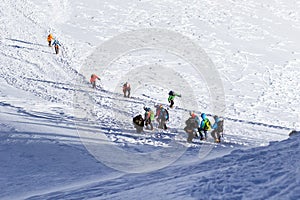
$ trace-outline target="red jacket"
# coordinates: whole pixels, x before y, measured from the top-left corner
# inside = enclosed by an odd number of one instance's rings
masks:
[[[129,90],[130,88],[130,84],[129,83],[125,83],[123,86],[123,91]]]
[[[90,81],[91,83],[97,81],[95,80],[100,78],[97,76],[97,75],[93,74],[90,79]]]

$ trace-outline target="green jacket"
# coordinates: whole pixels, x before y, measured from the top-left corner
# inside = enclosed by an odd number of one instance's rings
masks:
[[[174,95],[169,95],[168,100],[169,101],[176,99],[175,98],[175,96],[181,97],[181,95],[179,94],[174,93],[176,94]]]

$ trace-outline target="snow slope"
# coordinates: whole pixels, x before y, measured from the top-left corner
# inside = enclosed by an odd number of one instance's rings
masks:
[[[40,195],[35,196],[30,199],[104,199],[299,199],[300,195],[299,190],[299,184],[300,180],[299,175],[299,142],[300,138],[299,134],[284,141],[271,143],[269,147],[260,147],[247,150],[237,150],[226,156],[216,159],[201,163],[191,163],[188,165],[172,166],[158,171],[142,174],[127,175],[110,180],[100,181],[96,183],[84,185],[80,187],[74,187],[63,191]]]
[[[142,199],[186,199],[299,199],[298,135],[286,140],[291,129],[299,129],[299,69],[300,42],[298,36],[300,32],[299,2],[294,0],[234,1],[212,1],[208,0],[184,2],[162,1],[83,1],[47,1],[4,0],[0,7],[0,111],[0,199]],[[213,113],[208,90],[203,77],[196,76],[191,65],[184,58],[156,49],[146,49],[130,52],[114,60],[101,76],[101,87],[94,92],[88,82],[90,73],[84,71],[90,54],[96,50],[98,45],[124,32],[143,28],[161,28],[177,32],[189,38],[205,51],[221,75],[226,100],[224,144],[202,144],[197,140],[189,147],[185,144],[186,136],[182,128],[190,110],[209,113],[210,120]],[[151,84],[157,74],[147,73],[139,86],[133,84],[133,99],[123,99],[121,92],[120,78],[141,67],[147,72],[162,66],[174,70],[175,75],[183,79],[193,90],[198,108],[186,108],[182,99],[176,99],[176,108],[171,111],[170,132],[158,131],[136,134],[131,124],[131,118],[142,111],[144,105],[151,106],[158,103],[166,104],[168,86]],[[61,54],[55,55],[53,49],[47,46],[46,37],[50,31],[62,42]],[[124,159],[118,150],[130,155],[140,156],[137,161],[134,156]],[[178,82],[174,79],[171,86],[178,86]],[[79,101],[74,100],[78,94],[83,98]],[[183,94],[187,91],[183,87],[179,92]],[[131,168],[127,163],[132,163],[136,168]],[[111,112],[117,117],[111,119]],[[133,174],[127,172],[146,172]]]

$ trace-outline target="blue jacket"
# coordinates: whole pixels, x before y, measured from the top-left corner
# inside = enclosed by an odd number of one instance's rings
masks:
[[[54,40],[53,44],[51,45],[57,45],[61,46],[61,45],[58,40]]]
[[[218,127],[218,123],[220,120],[221,119],[217,118],[216,117],[215,122],[212,127],[212,129],[217,129]]]
[[[205,125],[206,124],[204,123],[209,122],[209,124],[211,123],[210,122],[208,118],[207,118],[205,113],[202,113],[201,116],[202,120],[201,123],[200,128],[204,130],[204,129],[209,130],[210,130],[211,126],[209,125],[208,126],[207,128]]]

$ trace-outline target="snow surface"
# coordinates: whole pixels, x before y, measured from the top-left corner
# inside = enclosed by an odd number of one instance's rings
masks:
[[[300,128],[299,60],[300,50],[300,2],[295,0],[234,1],[209,0],[193,1],[97,1],[93,0],[81,1],[54,0],[46,1],[4,0],[0,7],[0,111],[0,199],[300,199],[299,142],[299,133],[289,137],[289,132]],[[101,75],[97,90],[92,90],[88,82],[90,71],[85,71],[89,62],[98,63],[89,57],[102,43],[113,39],[124,32],[149,28],[156,28],[174,31],[189,38],[206,52],[220,75],[224,89],[226,108],[224,112],[225,128],[223,142],[218,145],[211,142],[201,143],[196,139],[193,144],[186,144],[186,134],[182,131],[190,110],[207,113],[211,121],[214,113],[209,89],[203,77],[197,76],[191,64],[182,57],[160,49],[144,49],[129,52],[115,59]],[[167,105],[167,94],[171,86],[184,96],[175,100],[176,108],[170,111],[169,132],[158,130],[136,134],[131,122],[132,116],[143,112],[143,107],[160,103]],[[139,85],[133,84],[132,99],[123,98],[120,87],[124,77],[131,81],[138,81]],[[46,38],[50,31],[62,44],[60,55],[55,55],[53,49],[47,46]],[[191,103],[196,107],[184,107],[188,86],[192,88],[196,101]],[[162,74],[166,76],[172,74],[187,84],[168,78],[163,83],[155,79]],[[143,69],[142,80],[132,74],[135,69]]]

